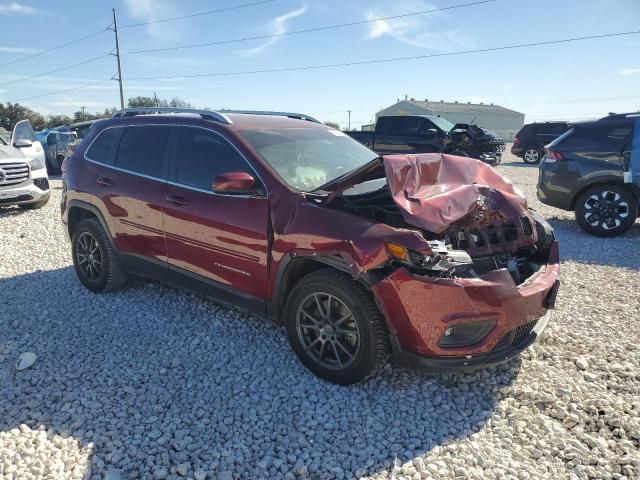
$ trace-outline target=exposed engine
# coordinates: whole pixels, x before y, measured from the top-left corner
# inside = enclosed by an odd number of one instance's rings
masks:
[[[459,154],[464,153],[473,158],[479,159],[486,163],[493,164],[499,164],[503,153],[506,149],[506,145],[502,138],[499,138],[495,133],[472,124],[462,124],[460,123],[455,125],[454,129],[449,132],[444,149],[445,153]]]

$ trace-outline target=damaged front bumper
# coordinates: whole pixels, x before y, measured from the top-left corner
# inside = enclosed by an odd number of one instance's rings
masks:
[[[508,361],[532,344],[547,325],[559,286],[559,254],[558,245],[556,241],[551,245],[547,264],[523,283],[517,287],[507,269],[492,271],[478,278],[436,278],[413,274],[404,268],[400,268],[373,286],[373,292],[387,320],[394,356],[397,364],[409,368],[445,371],[450,370],[473,370]],[[490,326],[482,331],[482,337],[470,345],[450,346],[444,345],[447,333],[458,329],[470,331],[477,325]]]

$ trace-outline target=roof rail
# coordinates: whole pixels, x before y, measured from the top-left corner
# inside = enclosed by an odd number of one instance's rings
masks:
[[[638,112],[618,113],[620,114],[611,112],[606,116],[601,119],[615,119],[631,117],[640,116],[640,111],[636,111]]]
[[[136,107],[134,108],[127,108],[117,112],[113,116],[113,118],[118,117],[123,117],[150,114],[162,114],[187,113],[199,115],[203,118],[214,120],[226,124],[232,124],[232,121],[225,115],[219,112],[215,111],[182,108],[164,107]]]
[[[241,114],[261,115],[270,116],[280,116],[303,120],[304,120],[316,123],[321,123],[320,121],[310,116],[305,114],[288,112],[266,111],[260,111],[238,110],[228,110],[224,109],[226,110],[221,110],[222,113]]]

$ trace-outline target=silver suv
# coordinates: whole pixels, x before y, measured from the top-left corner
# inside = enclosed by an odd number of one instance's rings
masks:
[[[28,120],[24,120],[16,124],[9,143],[0,136],[0,205],[16,205],[25,209],[35,209],[43,207],[48,201],[50,196],[50,189],[45,162],[45,153],[40,142],[36,141],[33,129]]]

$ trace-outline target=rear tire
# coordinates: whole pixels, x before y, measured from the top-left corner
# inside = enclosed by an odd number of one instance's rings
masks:
[[[94,218],[81,220],[75,228],[72,235],[72,251],[74,267],[78,278],[85,287],[94,292],[107,292],[119,289],[126,283],[127,277],[119,262],[114,248],[107,234],[98,220]]]
[[[321,269],[302,278],[294,287],[289,295],[285,311],[285,319],[288,337],[294,351],[304,366],[317,376],[339,385],[350,385],[361,381],[375,374],[385,364],[389,354],[389,342],[384,318],[378,309],[371,294],[362,285],[343,273],[330,269]]]
[[[538,147],[528,147],[524,152],[522,157],[524,162],[528,164],[536,164],[540,162],[544,155],[544,151]]]
[[[582,229],[593,235],[603,237],[610,237],[620,235],[629,229],[635,222],[638,212],[638,206],[634,195],[623,186],[610,184],[596,185],[587,189],[576,201],[575,210],[576,220]]]

